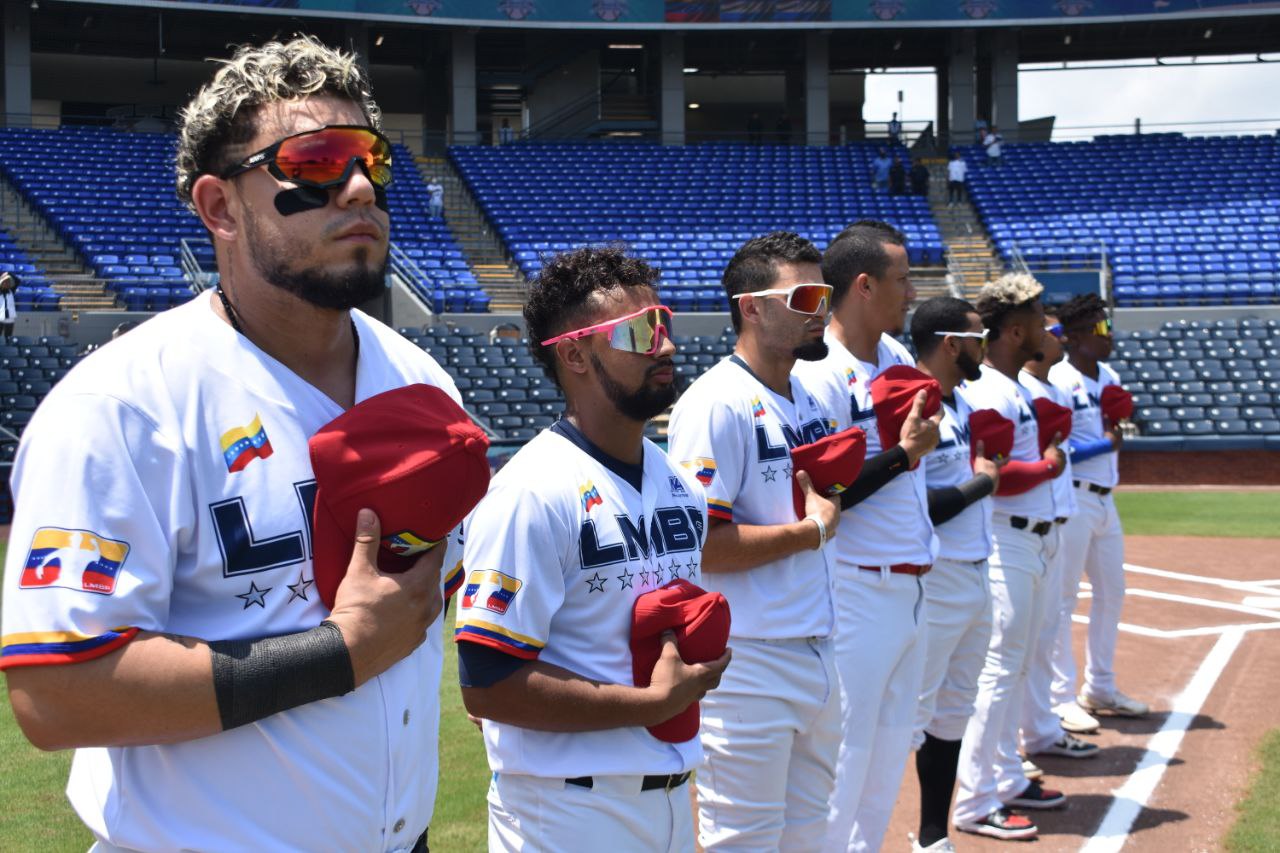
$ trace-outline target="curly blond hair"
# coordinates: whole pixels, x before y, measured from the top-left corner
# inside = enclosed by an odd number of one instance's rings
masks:
[[[355,54],[328,47],[311,35],[300,35],[285,43],[271,42],[258,46],[240,45],[230,60],[224,60],[211,81],[201,88],[179,114],[179,142],[176,154],[176,191],[179,198],[192,210],[191,187],[201,174],[218,174],[231,165],[227,150],[250,141],[254,135],[257,109],[265,104],[292,100],[323,93],[347,99],[359,106],[369,126],[381,130],[381,112],[371,95],[368,79]]]
[[[1010,272],[985,285],[978,294],[974,304],[983,321],[985,327],[989,330],[988,341],[993,342],[998,339],[1006,317],[1029,306],[1041,297],[1044,289],[1042,284],[1031,275],[1023,272]]]

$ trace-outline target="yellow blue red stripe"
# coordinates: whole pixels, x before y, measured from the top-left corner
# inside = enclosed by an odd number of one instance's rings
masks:
[[[247,426],[234,428],[225,432],[221,438],[221,448],[224,461],[230,473],[234,473],[244,469],[254,459],[265,459],[271,456],[273,451],[266,432],[259,415],[255,414],[253,421]]]
[[[465,573],[462,560],[459,560],[446,579],[444,593],[446,599],[452,597],[458,590],[461,586],[465,577]]]
[[[714,517],[724,520],[732,520],[732,505],[730,502],[709,498],[708,501],[708,514]]]
[[[136,636],[139,629],[135,627],[119,627],[98,635],[86,635],[74,632],[33,632],[9,634],[0,639],[0,670],[18,666],[75,663],[91,660],[105,655],[126,644]]]
[[[455,632],[455,642],[466,641],[488,646],[520,658],[531,660],[537,658],[545,644],[534,639],[505,629],[491,623],[471,620],[458,625]]]

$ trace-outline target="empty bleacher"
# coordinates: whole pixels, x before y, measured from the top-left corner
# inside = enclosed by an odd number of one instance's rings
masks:
[[[1003,167],[988,167],[980,150],[968,153],[970,194],[1002,257],[1009,261],[1016,246],[1032,271],[1094,266],[1103,250],[1111,266],[1115,299],[1120,307],[1275,303],[1280,265],[1280,141],[1274,136],[1189,138],[1177,133],[1100,137],[1088,142],[1018,144],[1006,146]]]
[[[449,157],[527,278],[536,275],[545,256],[579,245],[621,241],[662,271],[663,300],[676,311],[728,310],[719,281],[728,259],[745,240],[776,229],[795,230],[822,247],[850,222],[869,217],[888,221],[905,231],[912,264],[941,264],[943,245],[926,198],[873,192],[870,183],[870,165],[877,147],[865,144],[817,147],[725,143],[679,146],[634,143],[568,142],[450,148]]]
[[[179,262],[184,238],[205,270],[213,270],[213,252],[201,223],[175,198],[173,156],[176,137],[170,134],[125,132],[101,128],[69,127],[55,130],[0,128],[0,172],[89,264],[129,310],[161,310],[191,298],[190,284]],[[425,187],[407,148],[396,145],[393,163],[395,179],[387,194],[393,220],[392,239],[423,275],[416,283],[421,296],[437,310],[487,311],[487,299],[479,288],[444,221],[427,215]],[[48,304],[38,302],[36,307],[56,307],[56,294]]]
[[[12,272],[20,278],[21,286],[14,292],[15,304],[18,311],[45,311],[58,309],[60,297],[51,289],[47,277],[37,267],[26,253],[12,239],[4,229],[0,227],[0,272]]]

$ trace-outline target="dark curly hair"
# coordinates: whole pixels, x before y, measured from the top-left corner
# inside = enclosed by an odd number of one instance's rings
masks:
[[[776,231],[747,241],[735,254],[726,268],[722,278],[722,284],[729,301],[732,325],[736,332],[741,332],[741,311],[735,295],[767,289],[777,278],[777,263],[808,263],[821,264],[822,258],[821,252],[807,239],[793,232]]]
[[[929,299],[920,304],[913,313],[910,329],[912,343],[921,359],[928,357],[944,339],[937,332],[964,332],[968,327],[968,315],[976,312],[976,307],[964,300],[947,296],[937,296]]]
[[[876,220],[859,220],[846,228],[831,241],[822,259],[822,267],[825,282],[833,287],[832,308],[839,306],[856,278],[863,273],[878,279],[885,274],[890,264],[890,258],[883,246],[887,244],[905,246],[906,240],[904,233],[887,223]]]
[[[1077,295],[1058,306],[1055,312],[1064,330],[1077,329],[1092,324],[1099,315],[1105,317],[1107,313],[1106,303],[1095,293],[1086,293]]]
[[[593,293],[609,291],[621,287],[643,287],[654,289],[661,273],[643,260],[628,255],[622,246],[586,247],[557,254],[546,261],[530,287],[529,296],[523,310],[531,352],[548,376],[559,385],[554,348],[541,346],[541,342],[581,326],[588,313],[588,301]]]

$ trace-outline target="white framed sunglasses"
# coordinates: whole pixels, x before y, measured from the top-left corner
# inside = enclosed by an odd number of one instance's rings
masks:
[[[735,294],[732,298],[736,300],[746,296],[786,296],[786,308],[794,312],[809,315],[823,314],[829,309],[833,287],[824,283],[800,283],[787,288],[771,289],[739,294]]]
[[[934,336],[966,338],[972,338],[979,339],[985,345],[988,335],[989,329],[984,329],[980,332],[962,332],[936,331]]]

